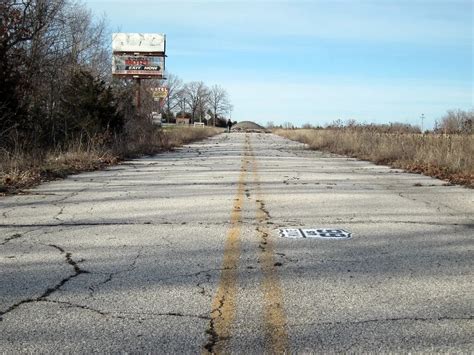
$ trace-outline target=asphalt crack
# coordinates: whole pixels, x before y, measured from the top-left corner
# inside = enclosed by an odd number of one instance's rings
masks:
[[[217,318],[222,317],[222,310],[221,310],[225,303],[225,293],[219,301],[219,306],[211,311],[211,317],[209,319],[209,326],[207,330],[206,329],[206,334],[208,334],[208,342],[204,345],[204,349],[205,349],[211,354],[215,354],[214,349],[218,342],[226,339],[221,337],[220,337],[215,328],[215,322]],[[218,313],[217,317],[212,316],[216,312]]]
[[[144,317],[151,317],[152,319],[156,317],[166,317],[164,316],[173,317],[194,318],[198,319],[209,320],[210,318],[209,316],[189,314],[178,312],[162,312],[158,313],[154,312],[130,313],[126,312],[111,312],[98,309],[85,305],[78,304],[66,301],[50,300],[44,299],[46,300],[40,300],[37,302],[43,302],[65,306],[69,308],[76,308],[94,313],[104,317],[112,318],[122,320],[137,320],[142,321],[147,319]]]
[[[136,267],[136,266],[138,259],[142,256],[142,252],[143,248],[144,247],[140,248],[137,254],[132,260],[132,261],[126,269],[121,270],[110,273],[108,275],[106,279],[99,283],[89,286],[89,296],[93,298],[93,295],[96,291],[96,289],[110,282],[114,279],[115,276],[133,271]]]
[[[158,313],[154,312],[132,313],[122,312],[120,317],[127,319],[135,319],[129,316],[132,315],[155,317],[175,317],[190,318],[206,320],[206,321],[211,320],[209,316],[184,313],[180,312],[160,312]],[[144,320],[142,317],[140,320]],[[112,313],[109,314],[113,315]]]
[[[68,281],[69,281],[70,278],[79,276],[80,274],[89,273],[89,272],[80,268],[77,262],[72,259],[72,253],[68,252],[66,252],[62,247],[55,245],[51,244],[47,245],[58,250],[63,254],[65,254],[65,258],[67,263],[72,266],[75,272],[75,274],[70,276],[69,280],[67,278],[63,280],[64,282],[63,284]]]
[[[446,210],[444,212],[449,215],[453,217],[456,217],[460,215],[466,216],[470,221],[472,221],[471,216],[470,216],[463,211],[458,210],[452,207],[442,203],[438,201],[438,202],[427,201],[423,199],[410,196],[410,192],[405,192],[395,191],[398,195],[399,197],[404,198],[417,203],[422,203],[429,208],[436,208],[437,212],[441,212],[441,208],[442,209]],[[388,191],[394,191],[392,190],[388,189],[390,190]]]
[[[66,206],[60,206],[62,207],[56,206],[61,209],[59,211],[54,218],[54,219],[60,222],[64,222],[63,221],[59,216],[61,216],[62,215],[64,210]]]
[[[266,209],[266,205],[265,204],[262,200],[258,199],[256,201],[257,205],[258,203],[258,208],[264,215],[261,221],[259,222],[263,222],[266,224],[270,224],[268,223],[271,218],[269,211]]]
[[[296,263],[300,260],[293,258],[289,257],[284,253],[276,253],[274,254],[284,259],[288,262]]]
[[[18,239],[22,237],[23,237],[23,235],[18,233],[16,233],[9,237],[5,238],[5,240],[1,243],[0,244],[0,245],[4,245],[13,240]]]
[[[15,208],[10,208],[12,209],[5,210],[2,214],[3,218],[8,218],[8,213],[9,213],[15,210]]]
[[[70,252],[66,252],[62,247],[55,245],[50,244],[49,246],[61,252],[61,254],[65,254],[65,260],[67,264],[73,267],[74,273],[70,275],[63,279],[54,286],[46,289],[39,297],[34,298],[30,298],[22,300],[12,305],[8,308],[6,310],[0,311],[0,321],[3,321],[3,316],[15,310],[24,304],[40,302],[47,301],[47,298],[57,291],[68,282],[82,274],[88,274],[89,272],[85,270],[81,269],[77,262],[72,259],[72,255]]]
[[[159,281],[172,280],[172,279],[190,277],[196,277],[202,274],[206,274],[205,275],[210,273],[216,271],[233,270],[234,268],[227,267],[225,268],[215,268],[203,270],[197,272],[186,274],[181,274],[172,276],[165,278],[159,279]]]
[[[64,305],[71,308],[77,308],[95,313],[96,313],[102,316],[106,316],[110,314],[108,313],[85,305],[81,305],[70,302],[64,301],[52,300],[44,299],[42,300],[38,300],[38,302],[45,302],[55,304]]]
[[[196,284],[196,288],[197,287],[200,289],[199,292],[201,295],[206,296],[211,299],[212,299],[212,295],[207,293],[206,290],[206,288],[202,285],[205,283],[209,284],[212,276],[209,272],[204,273],[206,279],[205,281],[201,281]]]

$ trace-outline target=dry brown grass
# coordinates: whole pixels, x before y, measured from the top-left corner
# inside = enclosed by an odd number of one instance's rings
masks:
[[[195,141],[204,139],[222,132],[221,129],[202,127],[197,128],[189,127],[177,127],[172,129],[143,131],[138,133],[131,141],[117,140],[112,149],[91,143],[86,145],[82,144],[72,145],[64,151],[53,151],[39,154],[27,153],[18,150],[14,152],[0,151],[0,195],[19,192],[23,189],[34,186],[44,181],[52,180],[83,171],[97,170],[114,164],[128,157],[144,154],[151,154],[170,149]]]
[[[302,130],[276,130],[276,134],[290,139],[308,144],[311,149],[328,151],[333,153],[351,156],[380,164],[384,164],[414,172],[417,172],[447,180],[453,183],[462,184],[474,188],[474,135],[411,134],[403,133],[394,134],[355,130]]]
[[[65,177],[68,175],[84,171],[90,171],[100,169],[113,164],[116,164],[120,159],[109,150],[97,148],[88,148],[78,146],[70,147],[66,152],[49,152],[40,157],[20,152],[13,154],[6,154],[0,155],[0,193],[8,193],[17,192],[21,190],[38,184],[44,181],[52,180]]]
[[[162,146],[166,149],[171,149],[175,147],[178,147],[191,142],[201,140],[206,138],[223,132],[223,129],[219,128],[207,127],[173,127],[175,128],[166,129],[162,131]]]

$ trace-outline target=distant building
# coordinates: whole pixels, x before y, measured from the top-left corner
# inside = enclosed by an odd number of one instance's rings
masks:
[[[189,118],[177,117],[176,120],[176,124],[179,125],[189,125],[190,120]]]

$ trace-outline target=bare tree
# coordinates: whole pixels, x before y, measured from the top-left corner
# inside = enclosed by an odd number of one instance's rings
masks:
[[[215,127],[218,118],[228,112],[231,106],[229,100],[228,95],[226,90],[220,86],[215,85],[211,87],[209,93],[209,97],[208,101],[212,112],[213,117],[213,124]]]
[[[439,131],[446,134],[465,133],[472,133],[473,129],[474,115],[474,109],[470,111],[464,111],[459,109],[457,110],[450,110],[442,117],[437,129]]]
[[[290,122],[284,122],[283,124],[283,128],[289,130],[293,129],[295,128],[293,124]]]
[[[178,117],[178,113],[181,117],[185,117],[186,113],[187,106],[187,97],[185,87],[184,85],[176,94],[177,98],[177,105],[176,109],[180,111],[176,113]]]
[[[110,65],[111,61],[109,39],[105,19],[103,18],[95,19],[91,12],[82,4],[74,3],[66,7],[63,15],[64,19],[63,37],[66,45],[68,62],[70,66],[85,68],[100,79],[110,79]]]
[[[194,81],[189,83],[185,84],[183,91],[183,96],[191,114],[191,118],[192,124],[196,119],[198,116],[201,123],[204,113],[205,115],[205,107],[208,100],[209,94],[209,90],[205,84],[201,81],[198,82]]]
[[[169,122],[169,118],[175,110],[179,107],[182,100],[183,88],[183,81],[177,76],[173,74],[169,74],[165,84],[168,89],[168,95],[165,101],[165,109],[168,122]]]

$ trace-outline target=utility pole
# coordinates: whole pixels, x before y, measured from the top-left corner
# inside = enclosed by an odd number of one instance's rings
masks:
[[[423,113],[421,115],[421,131],[422,135],[424,131],[424,119],[425,117]]]

